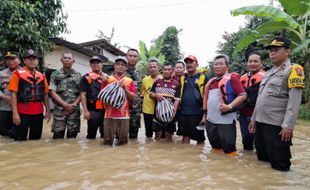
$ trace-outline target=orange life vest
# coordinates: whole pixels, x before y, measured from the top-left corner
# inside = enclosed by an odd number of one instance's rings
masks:
[[[235,73],[226,73],[219,82],[218,87],[220,91],[221,101],[226,104],[230,104],[236,97],[236,95],[234,91],[233,90],[231,83],[231,77],[233,74],[239,76],[239,74]],[[216,77],[211,78],[205,87],[205,92],[203,100],[203,110],[207,110],[207,105],[208,97],[210,89],[211,84],[215,83]]]
[[[249,76],[248,74],[244,74],[240,79],[240,80],[242,84],[245,89],[250,87],[256,84],[261,82],[264,75],[265,75],[265,71],[262,70],[258,72],[257,73],[250,77]]]
[[[101,76],[96,73],[92,72],[88,72],[85,76],[86,79],[90,87],[89,90],[86,95],[88,103],[90,107],[94,107],[97,109],[103,109],[103,102],[100,100],[98,100],[98,97],[97,97],[102,87],[102,85],[104,82],[101,77]]]
[[[22,68],[18,69],[17,70],[17,74],[18,74],[20,78],[18,87],[18,91],[17,98],[18,102],[43,102],[44,100],[45,93],[44,92],[45,87],[44,82],[45,76],[41,73],[37,71],[35,71],[34,75],[27,71]]]
[[[254,108],[255,106],[258,95],[259,87],[264,75],[265,75],[265,71],[261,70],[252,76],[247,75],[249,74],[244,74],[240,79],[241,82],[247,94],[247,98],[243,103],[242,107]]]

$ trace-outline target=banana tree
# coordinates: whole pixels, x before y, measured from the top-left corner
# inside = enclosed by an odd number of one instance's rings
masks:
[[[161,40],[157,40],[150,46],[149,51],[146,46],[146,45],[143,41],[139,41],[139,48],[140,56],[140,60],[137,65],[137,68],[139,72],[142,76],[148,75],[148,62],[150,58],[157,58],[159,61],[161,68],[165,61],[165,56],[159,52],[162,47],[162,42]]]
[[[272,20],[259,25],[254,31],[248,31],[244,37],[238,43],[234,51],[233,55],[235,55],[255,41],[258,42],[265,43],[269,33],[282,31],[282,33],[287,33],[292,42],[292,56],[296,58],[295,61],[304,66],[306,77],[306,97],[309,97],[310,93],[309,94],[310,88],[309,86],[310,82],[310,24],[310,0],[278,0],[282,7],[282,9],[271,6],[252,6],[242,7],[231,11],[233,16],[244,15],[264,17],[268,17]],[[309,100],[309,107],[310,105],[310,98]]]

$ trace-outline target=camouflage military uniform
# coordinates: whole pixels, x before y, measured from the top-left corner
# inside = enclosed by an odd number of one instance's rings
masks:
[[[142,103],[141,94],[141,77],[138,72],[133,69],[128,69],[126,73],[126,76],[130,78],[134,81],[134,83],[136,90],[137,99],[134,101],[130,101],[129,105],[130,115],[129,137],[130,138],[137,138],[139,128],[140,128],[141,107]]]
[[[62,99],[64,101],[70,104],[74,102],[79,96],[80,92],[80,86],[79,86],[81,78],[81,74],[73,69],[66,73],[62,67],[61,69],[56,71],[52,73],[50,83],[49,89],[55,91]],[[54,116],[52,128],[52,132],[61,136],[63,136],[66,128],[67,128],[67,137],[75,137],[78,132],[80,132],[80,108],[81,107],[77,106],[74,113],[67,115],[63,107],[59,105],[55,100],[54,105],[53,117]]]

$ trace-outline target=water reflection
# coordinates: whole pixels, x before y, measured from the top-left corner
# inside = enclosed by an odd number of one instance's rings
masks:
[[[15,142],[9,139],[0,137],[0,189],[43,189],[47,190],[64,189],[310,189],[310,183],[310,127],[305,125],[299,125],[294,135],[293,146],[292,172],[284,173],[272,170],[268,164],[256,160],[255,152],[246,152],[239,150],[237,158],[226,157],[222,152],[212,150],[207,142],[204,146],[198,146],[194,144],[186,145],[180,143],[181,137],[175,137],[173,143],[159,142],[144,137],[144,131],[140,132],[139,140],[131,140],[127,146],[111,147],[102,145],[100,139],[92,140],[85,139],[86,126],[82,128],[82,132],[77,139],[61,140],[55,140],[51,139],[50,129],[46,126],[42,140],[37,141]],[[237,148],[241,150],[240,136],[238,136]]]

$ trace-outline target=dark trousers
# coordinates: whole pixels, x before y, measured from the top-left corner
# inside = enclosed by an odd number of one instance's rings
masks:
[[[89,139],[95,139],[96,137],[98,128],[99,128],[100,136],[102,139],[103,137],[103,128],[104,128],[103,124],[104,112],[102,111],[90,111],[90,114],[91,116],[87,123],[88,125],[87,134],[86,138]]]
[[[43,114],[32,115],[20,114],[19,113],[21,121],[21,122],[19,126],[13,125],[13,131],[14,139],[17,141],[27,140],[28,132],[29,130],[29,139],[32,140],[40,139],[42,134],[43,120]]]
[[[223,149],[224,153],[228,154],[233,152],[236,151],[236,129],[235,122],[234,122],[231,124],[215,124],[208,121],[206,125],[207,135],[207,136],[212,147],[213,148],[219,149]]]
[[[153,134],[153,128],[152,130],[153,124],[153,120],[154,116],[153,114],[149,114],[143,113],[145,128],[145,133],[146,137],[152,138]]]
[[[202,115],[190,115],[180,114],[179,116],[178,125],[179,129],[177,134],[180,135],[186,136],[193,140],[200,141],[205,141],[205,137],[204,132],[203,130],[199,130],[196,128],[199,124],[202,118]]]
[[[249,116],[240,114],[239,120],[240,126],[242,137],[243,149],[246,150],[254,150],[254,134],[251,134],[248,129],[248,125],[250,121],[251,117]]]
[[[13,137],[12,134],[13,121],[12,118],[12,111],[6,111],[0,110],[0,135],[4,136],[8,136]]]
[[[280,132],[282,128],[280,126],[276,126],[268,124],[256,122],[255,142],[255,146],[257,153],[258,160],[270,162],[271,163],[271,167],[277,170],[284,171],[288,171],[290,168],[291,163],[290,160],[291,156],[290,147],[292,145],[291,141],[287,141],[287,142],[281,140],[281,135],[279,135]]]

